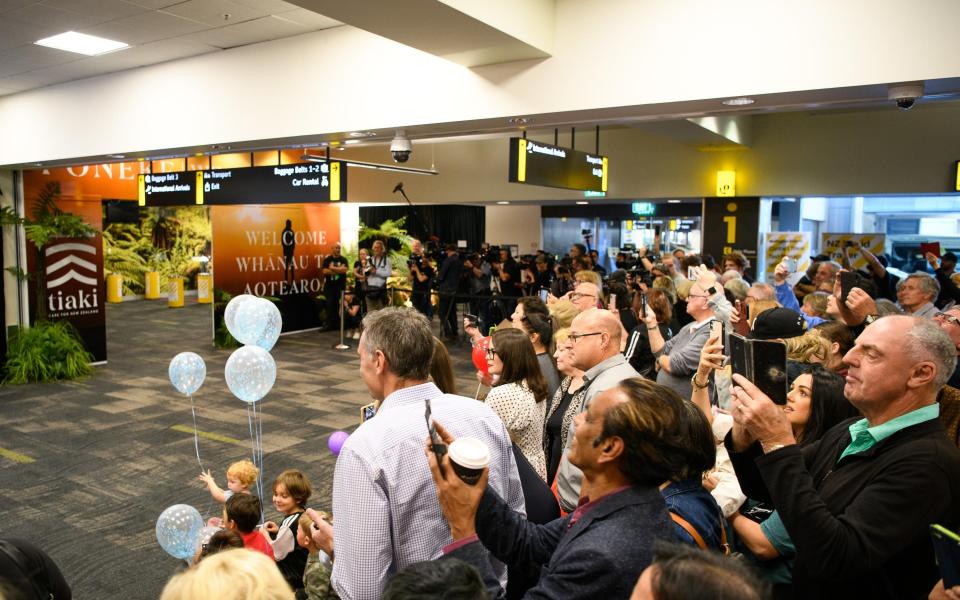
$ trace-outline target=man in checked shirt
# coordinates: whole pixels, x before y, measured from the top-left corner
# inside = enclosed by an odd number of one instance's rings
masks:
[[[334,557],[332,584],[342,600],[378,599],[392,574],[412,563],[441,557],[443,547],[452,542],[450,531],[442,515],[428,466],[423,459],[423,439],[428,433],[424,416],[426,398],[431,401],[432,414],[455,436],[472,436],[484,441],[491,453],[489,483],[514,511],[524,512],[524,499],[509,437],[500,418],[487,405],[469,398],[443,393],[427,378],[435,342],[426,317],[411,309],[388,308],[368,314],[363,322],[364,330],[358,348],[361,375],[377,405],[376,416],[362,424],[345,442],[336,464],[333,491],[333,537],[329,536],[329,526],[321,523],[312,532],[318,546]],[[506,568],[497,562],[495,572],[503,584],[506,579]]]

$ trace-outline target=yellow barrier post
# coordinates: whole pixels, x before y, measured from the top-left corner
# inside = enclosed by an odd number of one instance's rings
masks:
[[[182,277],[175,277],[170,279],[168,287],[168,308],[179,308],[184,306],[184,282]]]
[[[160,299],[160,273],[156,271],[150,271],[145,273],[145,299]]]
[[[112,303],[119,303],[123,301],[123,279],[121,275],[112,273],[107,276],[107,302]]]
[[[208,274],[197,274],[197,302],[202,304],[213,303],[213,288],[212,275]]]

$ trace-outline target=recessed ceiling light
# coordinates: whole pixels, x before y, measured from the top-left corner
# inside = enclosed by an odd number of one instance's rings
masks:
[[[743,106],[752,104],[755,102],[752,98],[742,97],[736,97],[738,98],[733,98],[722,101],[723,105],[734,106]]]
[[[576,204],[579,205],[586,205],[590,203],[586,201],[585,201],[577,201]]]
[[[498,201],[497,204],[500,205],[507,205],[511,203],[508,201]]]
[[[508,124],[513,125],[524,125],[529,123],[533,119],[525,117],[515,117],[508,119]]]
[[[677,199],[671,199],[667,201],[669,202],[668,203],[674,204],[681,203],[681,200]]]
[[[130,47],[126,43],[71,31],[36,41],[35,44],[71,52],[92,56],[99,55]]]
[[[346,140],[342,143],[347,144],[356,144],[361,142],[361,140],[355,139],[349,139],[351,140]]]
[[[107,154],[106,156],[109,158],[120,159],[125,158],[125,155],[121,154]]]
[[[377,135],[375,132],[369,131],[355,131],[348,134],[351,137],[373,137]]]

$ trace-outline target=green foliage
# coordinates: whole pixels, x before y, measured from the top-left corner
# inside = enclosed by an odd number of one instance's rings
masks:
[[[72,379],[89,375],[92,371],[90,363],[94,358],[84,347],[76,331],[70,323],[65,321],[39,321],[31,328],[17,328],[9,341],[6,370],[7,374],[4,382],[17,384]]]
[[[103,244],[104,268],[105,274],[116,273],[123,277],[124,294],[143,294],[145,286],[145,273],[150,270],[147,257],[151,255],[155,250],[148,240],[142,237],[142,226],[135,224],[118,223],[109,225],[103,232]]]

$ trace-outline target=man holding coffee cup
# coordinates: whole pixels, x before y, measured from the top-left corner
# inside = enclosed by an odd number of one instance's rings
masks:
[[[477,482],[471,483],[477,466],[483,463],[482,451],[469,442],[462,452],[457,446],[460,440],[436,422],[438,437],[451,449],[439,465],[428,439],[428,460],[443,513],[447,520],[454,542],[443,549],[445,553],[477,568],[491,597],[504,597],[504,592],[490,568],[487,552],[514,568],[543,567],[539,583],[528,594],[539,598],[627,598],[640,574],[651,562],[654,542],[659,539],[674,540],[673,526],[658,486],[673,477],[684,468],[686,452],[680,445],[683,440],[685,401],[670,389],[639,377],[628,379],[601,393],[575,421],[575,434],[567,459],[581,470],[589,497],[571,514],[544,525],[534,525],[508,506],[487,483],[488,469],[481,470]]]
[[[361,375],[377,405],[376,415],[363,423],[346,441],[337,460],[333,486],[334,540],[329,539],[328,531],[312,530],[312,535],[319,547],[335,551],[332,584],[341,599],[379,599],[390,575],[415,562],[437,558],[451,538],[438,505],[430,493],[430,474],[426,464],[416,458],[428,427],[423,419],[428,400],[432,414],[463,439],[449,449],[468,469],[479,466],[489,473],[491,485],[514,509],[523,512],[524,499],[509,437],[500,418],[486,405],[469,398],[443,393],[427,378],[435,343],[427,318],[413,309],[391,307],[367,314],[363,322],[364,329],[358,348]],[[495,575],[505,579],[506,569],[500,564]]]

